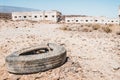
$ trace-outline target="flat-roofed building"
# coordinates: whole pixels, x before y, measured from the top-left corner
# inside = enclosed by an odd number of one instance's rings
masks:
[[[75,23],[88,24],[119,24],[119,19],[118,18],[114,18],[112,19],[113,18],[102,17],[104,16],[100,17],[88,16],[74,15],[70,16],[72,15],[67,15],[69,16],[65,16],[65,23]]]
[[[25,12],[12,12],[12,19],[15,20],[27,20],[40,21],[45,21],[43,20],[47,21],[58,22],[59,21],[62,14],[61,13],[61,12],[54,10],[50,11],[39,11]]]
[[[38,11],[24,12],[12,12],[12,20],[25,20],[40,21],[49,21],[56,22],[60,22],[60,21],[64,23],[73,23],[88,24],[120,24],[120,6],[119,8],[119,17],[117,18],[109,18],[102,16],[95,17],[95,16],[78,15],[62,15],[62,13],[58,11],[54,10],[48,11]]]

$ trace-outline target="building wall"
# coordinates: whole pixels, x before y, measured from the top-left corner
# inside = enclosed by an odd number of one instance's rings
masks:
[[[82,17],[77,16],[79,17],[73,17],[75,16],[71,17],[65,17],[65,23],[77,23],[88,24],[86,23],[90,24],[88,23],[93,24],[93,23],[102,24],[119,24],[119,19],[115,18],[117,19],[112,19],[104,17],[94,17],[90,16]]]
[[[59,17],[57,16],[61,16],[61,13],[57,11],[34,11],[32,12],[13,12],[12,15],[12,19],[15,20],[29,20],[38,21],[45,20],[55,22],[57,22]]]
[[[119,17],[118,18],[114,18],[100,17],[86,16],[80,16],[74,15],[70,16],[70,15],[65,16],[65,23],[76,23],[89,24],[89,23],[92,24],[96,23],[101,24],[119,24],[120,26],[120,5],[119,8]]]
[[[69,16],[69,15],[62,17],[62,16],[61,12],[53,10],[51,11],[40,11],[26,12],[13,12],[12,15],[12,19],[15,20],[27,20],[40,21],[44,20],[48,21],[57,22],[64,21],[66,23],[75,23],[90,24],[88,23],[92,24],[96,23],[101,24],[120,24],[120,6],[119,9],[119,17],[117,18],[112,18],[114,19],[105,17],[99,17],[87,16],[83,15],[85,16],[75,15]]]
[[[45,14],[44,19],[45,20],[50,20],[56,22],[57,22],[57,13],[56,12],[46,11],[45,12],[44,16]]]
[[[32,12],[31,14],[31,18],[28,20],[39,21],[44,20],[44,15],[42,11],[40,12]]]

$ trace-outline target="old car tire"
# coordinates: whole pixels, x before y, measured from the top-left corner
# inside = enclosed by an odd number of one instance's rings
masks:
[[[51,43],[47,44],[47,46],[36,46],[27,48],[17,51],[6,57],[6,64],[8,72],[19,74],[35,73],[37,72],[44,71],[60,66],[66,61],[66,51],[64,47]],[[48,52],[43,53],[39,54],[35,53],[34,55],[34,52],[40,50],[40,49],[48,51]]]

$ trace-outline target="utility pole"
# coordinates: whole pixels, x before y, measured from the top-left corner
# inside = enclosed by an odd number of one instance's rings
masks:
[[[119,18],[119,26],[120,24],[120,5],[119,8],[119,16],[118,14]]]

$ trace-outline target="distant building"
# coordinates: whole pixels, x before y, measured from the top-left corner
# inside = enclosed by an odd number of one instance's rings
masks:
[[[119,17],[117,18],[109,18],[101,16],[101,17],[88,16],[84,15],[62,15],[62,13],[58,11],[54,10],[50,11],[39,11],[25,12],[12,12],[12,20],[25,20],[40,21],[47,21],[58,22],[69,23],[73,23],[88,24],[120,24],[120,6],[119,8]]]
[[[113,19],[105,17],[97,17],[89,16],[85,16],[77,15],[79,16],[75,15],[71,15],[73,16],[70,15],[69,16],[65,16],[65,23],[75,23],[88,24],[119,24],[119,19],[117,18]]]
[[[62,15],[61,12],[53,10],[51,11],[39,11],[25,12],[12,12],[12,19],[15,20],[27,20],[40,21],[44,21],[45,20],[46,21],[59,22],[61,15]]]
[[[0,19],[12,19],[12,14],[10,13],[0,13]]]

